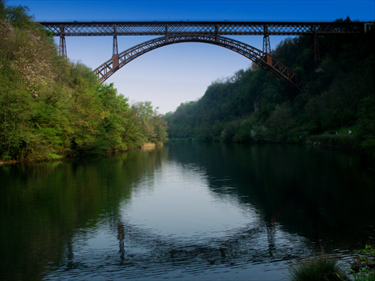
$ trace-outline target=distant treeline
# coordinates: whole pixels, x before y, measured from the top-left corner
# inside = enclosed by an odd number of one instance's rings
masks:
[[[375,51],[375,30],[365,34],[354,36],[332,36],[318,37],[320,58],[316,66],[314,59],[311,38],[307,36],[289,38],[281,42],[272,53],[274,57],[301,75],[307,83],[299,95],[294,95],[286,91],[273,77],[253,63],[250,69],[238,71],[231,77],[213,82],[209,87],[201,99],[181,104],[174,113],[170,112],[165,115],[170,139],[193,139],[206,142],[222,141],[227,142],[299,142],[306,141],[306,136],[333,132],[347,135],[350,128],[353,134],[351,142],[375,154],[375,112],[374,89]]]
[[[127,99],[123,95],[119,95],[113,85],[101,84],[95,74],[87,67],[80,63],[69,62],[65,57],[59,56],[51,34],[29,16],[27,7],[19,6],[7,6],[0,0],[0,160],[46,159],[57,158],[68,155],[75,155],[136,148],[147,142],[161,143],[167,140],[166,123],[152,106],[150,102],[143,102],[130,106]]]

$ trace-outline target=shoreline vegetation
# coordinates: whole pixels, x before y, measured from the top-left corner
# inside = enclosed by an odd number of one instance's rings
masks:
[[[140,148],[145,145],[149,147],[151,143],[159,145],[167,141],[166,122],[149,101],[130,104],[127,98],[117,92],[113,84],[102,84],[90,68],[80,63],[73,63],[63,56],[59,56],[51,33],[45,29],[28,14],[28,8],[23,6],[7,6],[0,0],[0,160],[0,164],[22,162],[55,160],[68,157],[102,154],[113,151],[125,151]]]
[[[343,280],[366,281],[375,281],[375,249],[373,249],[371,245],[366,245],[364,249],[355,251],[355,255],[350,263],[350,269],[347,271],[344,270],[344,265],[340,261],[340,257],[330,255],[323,253],[319,254],[319,255],[298,260],[289,264],[289,270],[291,281],[316,281],[323,280],[327,281],[332,280],[343,281]]]
[[[286,39],[280,43],[272,53],[275,58],[292,68],[304,78],[306,84],[302,92],[297,95],[291,95],[268,73],[253,63],[250,69],[237,71],[233,77],[219,79],[211,84],[201,99],[183,103],[174,111],[161,116],[148,101],[130,105],[127,98],[117,92],[113,84],[101,84],[92,70],[80,63],[74,63],[59,55],[52,35],[28,15],[28,8],[23,6],[7,6],[0,0],[0,36],[5,39],[0,41],[0,164],[33,161],[46,161],[75,156],[101,154],[112,151],[125,151],[133,149],[150,148],[150,143],[160,145],[168,141],[187,141],[238,143],[284,143],[329,146],[356,149],[375,159],[375,53],[374,30],[362,35],[350,37],[335,36],[318,38],[321,58],[316,66],[312,57],[310,38],[302,36]]]
[[[13,160],[1,161],[0,159],[0,166],[3,165],[11,164],[24,163],[35,163],[44,162],[59,161],[63,159],[75,158],[76,157],[82,156],[84,157],[88,155],[67,155],[69,156],[64,156],[52,158],[36,159],[30,159],[30,158],[19,160]],[[155,143],[144,143],[144,144],[134,149],[138,149],[144,151],[150,151],[154,150],[159,147],[163,147],[165,145],[162,143],[157,144]],[[105,155],[121,153],[128,151],[133,150],[133,149],[122,150],[114,149],[115,150],[111,150],[100,153],[96,153],[95,155]]]
[[[351,148],[363,152],[375,161],[375,39],[375,29],[362,35],[350,36],[318,36],[320,55],[320,60],[315,64],[309,35],[285,39],[272,52],[272,56],[297,72],[306,82],[301,92],[293,95],[287,91],[269,74],[254,63],[249,69],[237,71],[232,77],[223,78],[213,82],[207,89],[203,97],[195,101],[184,102],[173,112],[167,113],[164,117],[168,124],[169,141],[184,140],[192,140],[204,142],[245,143],[281,143],[317,145]],[[351,21],[349,17],[335,21]]]

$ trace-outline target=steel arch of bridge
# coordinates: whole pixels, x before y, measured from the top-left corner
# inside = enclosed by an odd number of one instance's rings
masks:
[[[179,35],[165,36],[150,40],[130,48],[119,54],[113,55],[112,59],[107,61],[94,70],[95,73],[99,78],[101,82],[105,81],[117,71],[128,63],[146,53],[161,47],[178,43],[195,42],[212,44],[226,48],[240,54],[249,59],[267,71],[285,87],[296,92],[300,92],[304,80],[295,72],[274,58],[269,54],[263,52],[258,49],[239,41],[220,36],[199,34],[187,34],[185,35]]]

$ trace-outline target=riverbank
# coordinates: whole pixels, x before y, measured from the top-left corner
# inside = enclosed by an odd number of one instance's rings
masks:
[[[354,137],[350,136],[336,135],[314,135],[314,136],[299,138],[301,139],[295,138],[289,138],[286,140],[278,141],[270,139],[264,139],[256,141],[250,141],[246,143],[269,143],[280,144],[284,143],[293,144],[301,144],[305,143],[307,145],[329,146],[334,147],[349,148],[353,148],[355,142]],[[180,138],[182,139],[176,138],[178,139],[169,139],[169,142],[178,143],[183,142],[181,143],[188,142],[200,142],[199,140],[192,138]]]
[[[308,145],[313,145],[328,146],[333,147],[350,148],[354,148],[355,142],[355,140],[353,136],[331,135],[320,135],[316,136],[311,136],[307,138],[306,143]]]
[[[245,143],[272,144],[291,144],[300,145],[328,147],[339,148],[337,149],[353,150],[363,154],[374,162],[375,162],[375,153],[372,144],[367,147],[362,145],[363,141],[360,140],[358,136],[345,134],[341,132],[343,130],[340,130],[340,133],[336,134],[336,132],[332,134],[325,133],[320,135],[314,135],[308,136],[304,135],[298,138],[297,137],[278,140],[264,138],[256,141],[249,141]],[[191,138],[173,138],[168,140],[168,142],[175,143],[183,143],[202,142],[197,139]]]
[[[315,136],[311,136],[306,139],[306,145],[322,146],[339,148],[344,149],[349,149],[357,151],[364,154],[375,162],[375,145],[372,139],[362,140],[358,136],[348,135],[317,135]]]
[[[58,161],[63,159],[72,158],[76,158],[85,155],[71,154],[63,156],[59,155],[54,155],[54,156],[50,158],[46,157],[42,158],[29,158],[17,160],[0,160],[0,165],[14,164],[19,163],[43,162],[47,162]],[[125,150],[113,149],[115,150],[108,150],[102,153],[93,153],[89,155],[102,155],[115,154],[133,150],[137,149],[142,150],[152,150],[158,148],[156,147],[161,147],[165,144],[161,143],[146,143],[141,146],[137,148],[133,148]]]

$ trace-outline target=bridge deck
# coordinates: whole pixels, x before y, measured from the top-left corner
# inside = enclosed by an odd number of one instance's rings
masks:
[[[134,21],[112,22],[40,22],[46,29],[51,31],[54,36],[111,36],[115,35],[120,36],[146,36],[198,34],[227,35],[285,35],[289,36],[306,35],[316,35],[359,34],[365,32],[365,22],[272,22],[232,21]]]

